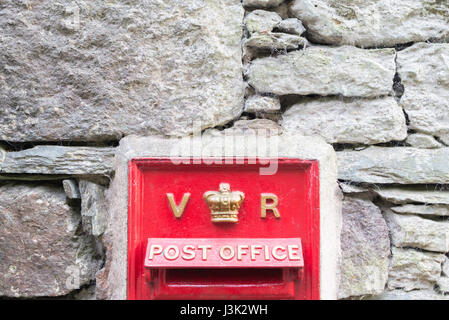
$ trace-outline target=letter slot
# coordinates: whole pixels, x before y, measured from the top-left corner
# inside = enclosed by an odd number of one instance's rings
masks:
[[[300,238],[279,238],[275,239],[259,238],[239,238],[235,239],[211,238],[207,239],[171,238],[149,238],[144,261],[146,283],[150,299],[188,299],[192,297],[199,299],[294,299],[296,287],[300,279],[304,265]]]

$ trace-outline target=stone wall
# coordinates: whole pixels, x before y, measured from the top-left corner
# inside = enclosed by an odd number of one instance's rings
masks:
[[[337,150],[340,186],[344,194],[340,299],[445,299],[449,289],[449,80],[449,3],[433,0],[367,1],[345,0],[201,0],[69,1],[5,0],[0,6],[0,298],[25,298],[48,297],[84,299],[102,298],[100,287],[105,274],[104,262],[108,255],[107,232],[108,213],[106,201],[116,147],[122,137],[130,135],[186,136],[199,129],[209,133],[236,128],[269,129],[272,135],[281,131],[308,136],[319,135]]]

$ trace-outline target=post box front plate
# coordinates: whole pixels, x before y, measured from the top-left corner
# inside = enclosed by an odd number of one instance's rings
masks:
[[[175,164],[170,159],[152,158],[139,158],[130,160],[129,167],[128,259],[128,299],[319,299],[320,242],[318,161],[284,158],[278,160],[278,171],[272,175],[260,175],[261,164],[247,159],[231,163],[211,164],[202,160],[195,164]],[[239,267],[228,265],[219,268],[193,267],[178,261],[173,268],[155,268],[151,273],[145,265],[148,242],[151,239],[199,239],[203,240],[221,238],[232,239],[247,238],[276,240],[290,238],[300,238],[303,258],[302,278],[297,280],[297,269],[260,264],[253,268],[249,266]],[[219,189],[221,183],[229,184],[231,190],[245,193],[238,212],[238,223],[216,223],[212,221],[210,208],[204,198],[204,193]],[[262,208],[262,194],[274,194],[277,198],[278,217],[272,210],[266,210],[264,218]],[[176,217],[167,195],[172,194],[175,205],[179,207],[186,192],[189,196],[181,215]]]

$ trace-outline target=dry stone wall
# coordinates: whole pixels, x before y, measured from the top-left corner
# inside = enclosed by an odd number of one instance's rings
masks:
[[[449,38],[449,6],[446,1],[427,0],[369,1],[347,0],[215,0],[56,1],[5,1],[0,3],[0,298],[57,297],[83,299],[102,298],[102,281],[107,275],[108,244],[104,237],[108,226],[107,193],[117,146],[122,136],[133,135],[187,136],[196,130],[206,130],[205,134],[219,134],[228,130],[268,129],[268,134],[292,133],[319,136],[333,146],[338,155],[340,186],[344,194],[340,299],[446,299],[449,292]]]
[[[0,122],[1,139],[11,141],[112,141],[130,133],[149,134],[185,135],[190,132],[192,119],[201,120],[203,128],[224,124],[240,114],[243,97],[242,65],[240,44],[242,32],[243,9],[239,0],[191,0],[187,2],[177,0],[157,1],[120,1],[112,3],[101,0],[89,1],[7,1],[0,4],[0,28],[2,35],[0,46],[1,69]]]

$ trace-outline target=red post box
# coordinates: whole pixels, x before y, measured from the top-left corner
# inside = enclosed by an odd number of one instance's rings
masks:
[[[174,163],[168,159],[154,158],[134,158],[129,163],[128,263],[127,292],[128,299],[320,299],[320,214],[318,161],[287,158],[278,159],[278,171],[272,175],[259,175],[260,162],[249,159],[236,159],[231,162],[216,163],[202,159],[188,164]]]

